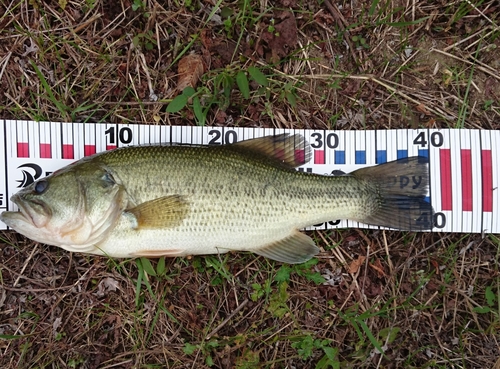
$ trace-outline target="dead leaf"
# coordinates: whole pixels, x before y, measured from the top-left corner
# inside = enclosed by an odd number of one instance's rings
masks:
[[[189,54],[184,57],[179,61],[178,66],[178,76],[177,89],[180,93],[187,87],[195,88],[199,80],[205,71],[203,59],[200,55],[194,54]]]
[[[113,291],[113,292],[120,289],[118,281],[110,277],[107,277],[102,280],[101,281],[98,286],[98,290],[95,294],[99,297],[104,297],[107,293],[108,292]]]
[[[223,111],[221,110],[217,110],[215,117],[216,122],[219,124],[223,124],[225,123],[227,118],[227,114]]]
[[[53,325],[53,333],[55,337],[57,335],[57,331],[62,324],[62,318],[60,317],[58,317],[54,320]]]
[[[374,263],[370,264],[371,267],[376,270],[378,278],[380,278],[387,277],[382,264],[381,265],[380,259],[376,258]]]
[[[213,43],[212,36],[210,31],[206,29],[203,29],[200,34],[200,40],[202,44],[205,49],[210,49]]]
[[[420,104],[416,106],[417,111],[419,111],[419,112],[427,115],[431,115],[431,114],[426,108],[424,104],[420,103]]]
[[[500,87],[498,81],[496,80],[492,77],[488,77],[485,82],[484,85],[484,90],[485,96],[489,99],[498,99],[500,96],[499,91],[500,93]]]
[[[440,269],[439,264],[436,260],[432,259],[430,260],[432,265],[433,265],[435,269],[436,275],[440,275]]]
[[[432,128],[436,122],[437,121],[433,118],[430,119],[423,125],[428,128]]]
[[[353,260],[349,266],[348,272],[351,274],[356,274],[364,263],[364,262],[366,259],[366,257],[361,255],[359,255],[358,258],[359,259]]]

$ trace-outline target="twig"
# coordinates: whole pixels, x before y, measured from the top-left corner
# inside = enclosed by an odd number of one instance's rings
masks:
[[[17,279],[16,280],[13,285],[13,287],[16,287],[19,282],[20,278],[21,280],[22,275],[27,267],[35,252],[37,251],[38,245],[35,245],[35,246],[32,251],[28,258],[25,262],[22,269],[19,274]]]
[[[82,23],[75,28],[73,29],[69,29],[70,32],[65,35],[64,35],[63,39],[68,39],[72,36],[75,35],[81,31],[89,25],[93,23],[99,19],[100,17],[101,19],[101,14],[96,14],[86,21]]]
[[[500,81],[500,75],[497,74],[499,73],[488,66],[482,63],[477,60],[473,60],[476,62],[471,62],[467,60],[441,50],[432,48],[430,51],[433,52],[437,52],[439,53],[455,59],[463,62],[470,65],[474,65],[476,68]]]
[[[349,47],[349,50],[354,61],[359,68],[362,65],[358,61],[355,54],[353,45],[350,38],[350,33],[345,27],[346,22],[341,13],[336,6],[332,4],[330,0],[324,0],[324,2],[330,12],[337,22],[338,25],[342,32],[343,36]]]
[[[207,335],[206,340],[209,340],[213,336],[229,322],[249,301],[248,299],[245,299],[240,305],[236,307],[230,315],[221,323],[210,333]]]
[[[475,33],[465,38],[461,39],[453,44],[444,48],[444,51],[447,51],[454,48],[459,45],[475,37],[481,33],[492,27],[490,26],[485,27],[487,28],[483,28],[478,31]],[[493,30],[492,30],[482,38],[485,38],[492,34],[495,31]],[[474,44],[480,41],[478,40],[477,40],[472,44]]]
[[[5,57],[4,56],[3,64],[2,68],[0,72],[0,82],[2,78],[6,67],[9,61],[12,54],[11,50],[10,53],[9,51]]]
[[[465,2],[466,2],[473,8],[493,25],[498,29],[499,27],[496,23],[487,16],[479,9],[470,1],[469,0],[465,0]]]
[[[364,272],[363,277],[363,282],[361,288],[361,297],[366,301],[364,302],[368,303],[367,297],[365,294],[365,285],[367,277],[368,267],[369,263],[370,251],[370,246],[371,245],[367,244],[367,248],[366,255]]]

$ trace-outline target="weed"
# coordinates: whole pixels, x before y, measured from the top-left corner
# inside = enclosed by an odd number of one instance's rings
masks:
[[[259,367],[260,361],[259,353],[251,350],[252,349],[245,349],[242,354],[237,360],[235,367],[237,369],[252,369],[258,367]]]
[[[306,335],[300,336],[293,339],[292,347],[296,349],[299,356],[304,360],[308,359],[314,355],[315,351],[319,350],[323,351],[323,355],[317,362],[315,368],[318,369],[329,368],[340,369],[340,363],[338,359],[338,348],[331,348],[332,342],[326,339],[316,339],[309,334]]]
[[[221,260],[218,256],[207,256],[204,260],[206,265],[206,269],[207,273],[211,274],[212,270],[215,271],[214,275],[211,280],[211,285],[215,286],[219,285],[226,281],[228,282],[232,282],[233,276],[229,271],[226,264],[228,256],[226,253],[225,260]]]
[[[492,333],[496,331],[500,326],[500,289],[496,286],[490,285],[485,288],[484,296],[486,303],[482,306],[477,306],[473,308],[473,312],[480,314],[492,314],[493,318],[489,326],[486,331]]]
[[[489,110],[492,106],[494,102],[494,100],[486,100],[483,105],[483,109],[485,110]]]
[[[268,297],[271,291],[271,282],[270,280],[266,280],[263,284],[255,283],[251,284],[253,291],[250,296],[252,301],[256,301],[260,299],[265,296]]]
[[[353,37],[352,35],[352,40],[358,48],[362,48],[369,49],[370,47],[367,42],[365,37],[355,35]]]
[[[317,271],[310,270],[318,263],[318,259],[314,258],[306,262],[301,264],[294,265],[293,270],[297,275],[303,277],[312,282],[318,285],[324,283],[325,281],[324,277]]]
[[[289,295],[287,290],[289,285],[285,282],[283,282],[278,285],[278,290],[274,293],[270,295],[269,304],[267,309],[274,317],[279,318],[283,318],[286,314],[290,312],[288,305]]]
[[[132,10],[135,11],[141,10],[145,10],[146,6],[145,2],[144,2],[141,0],[133,0],[132,6]]]
[[[30,61],[31,65],[35,71],[38,77],[45,92],[41,97],[47,99],[56,106],[62,116],[67,117],[67,119],[71,121],[75,121],[79,113],[89,110],[96,106],[96,104],[92,103],[88,105],[84,105],[88,102],[84,102],[79,106],[75,108],[71,108],[62,102],[54,95],[53,90],[49,85],[43,74],[38,67],[33,61]]]
[[[187,355],[192,355],[200,351],[201,355],[205,358],[205,364],[210,367],[214,366],[214,363],[212,355],[213,351],[219,348],[220,344],[217,339],[213,339],[202,343],[194,345],[189,343],[185,343],[183,348],[183,352]]]
[[[254,81],[260,86],[254,96],[265,94],[270,83],[268,77],[258,68],[251,66],[246,70],[239,70],[228,67],[222,70],[216,71],[214,75],[211,79],[213,86],[213,91],[208,90],[207,87],[203,86],[196,89],[188,87],[172,100],[168,105],[166,109],[167,113],[176,113],[189,106],[192,109],[198,125],[205,126],[208,112],[215,107],[221,110],[225,110],[230,106],[232,91],[236,84],[243,98],[247,100],[252,99],[251,94],[249,81]],[[293,90],[293,86],[287,86],[282,95],[294,103]]]
[[[153,50],[157,44],[157,42],[152,31],[149,31],[145,33],[140,33],[133,37],[132,41],[134,46],[137,47],[141,47],[145,49],[147,51]]]

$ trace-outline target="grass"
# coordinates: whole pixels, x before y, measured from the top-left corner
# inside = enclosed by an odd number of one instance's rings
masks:
[[[133,0],[115,4],[99,0],[46,2],[15,0],[0,5],[0,118],[63,121],[126,122],[152,124],[334,129],[445,128],[451,127],[500,129],[499,7],[494,1],[465,1],[456,3],[367,1],[333,3],[329,1],[219,2]],[[288,266],[248,254],[153,260],[118,260],[68,253],[56,248],[36,244],[16,234],[4,231],[0,236],[0,367],[5,368],[161,368],[202,367],[225,368],[489,368],[498,365],[500,316],[499,251],[500,241],[496,235],[429,234],[350,229],[309,232],[323,250],[319,257],[304,265]],[[191,52],[203,56],[206,70],[192,90],[176,91],[178,61]]]

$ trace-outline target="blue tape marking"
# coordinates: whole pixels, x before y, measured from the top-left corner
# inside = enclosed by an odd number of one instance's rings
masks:
[[[408,157],[408,150],[397,150],[397,159],[406,158]]]
[[[345,164],[345,151],[335,151],[335,164]]]
[[[376,153],[376,163],[379,164],[387,162],[387,151],[385,150],[377,150]]]
[[[420,156],[427,157],[428,159],[429,155],[429,150],[427,149],[423,150],[418,150],[418,155]]]
[[[366,164],[366,152],[364,151],[355,151],[355,164]]]

